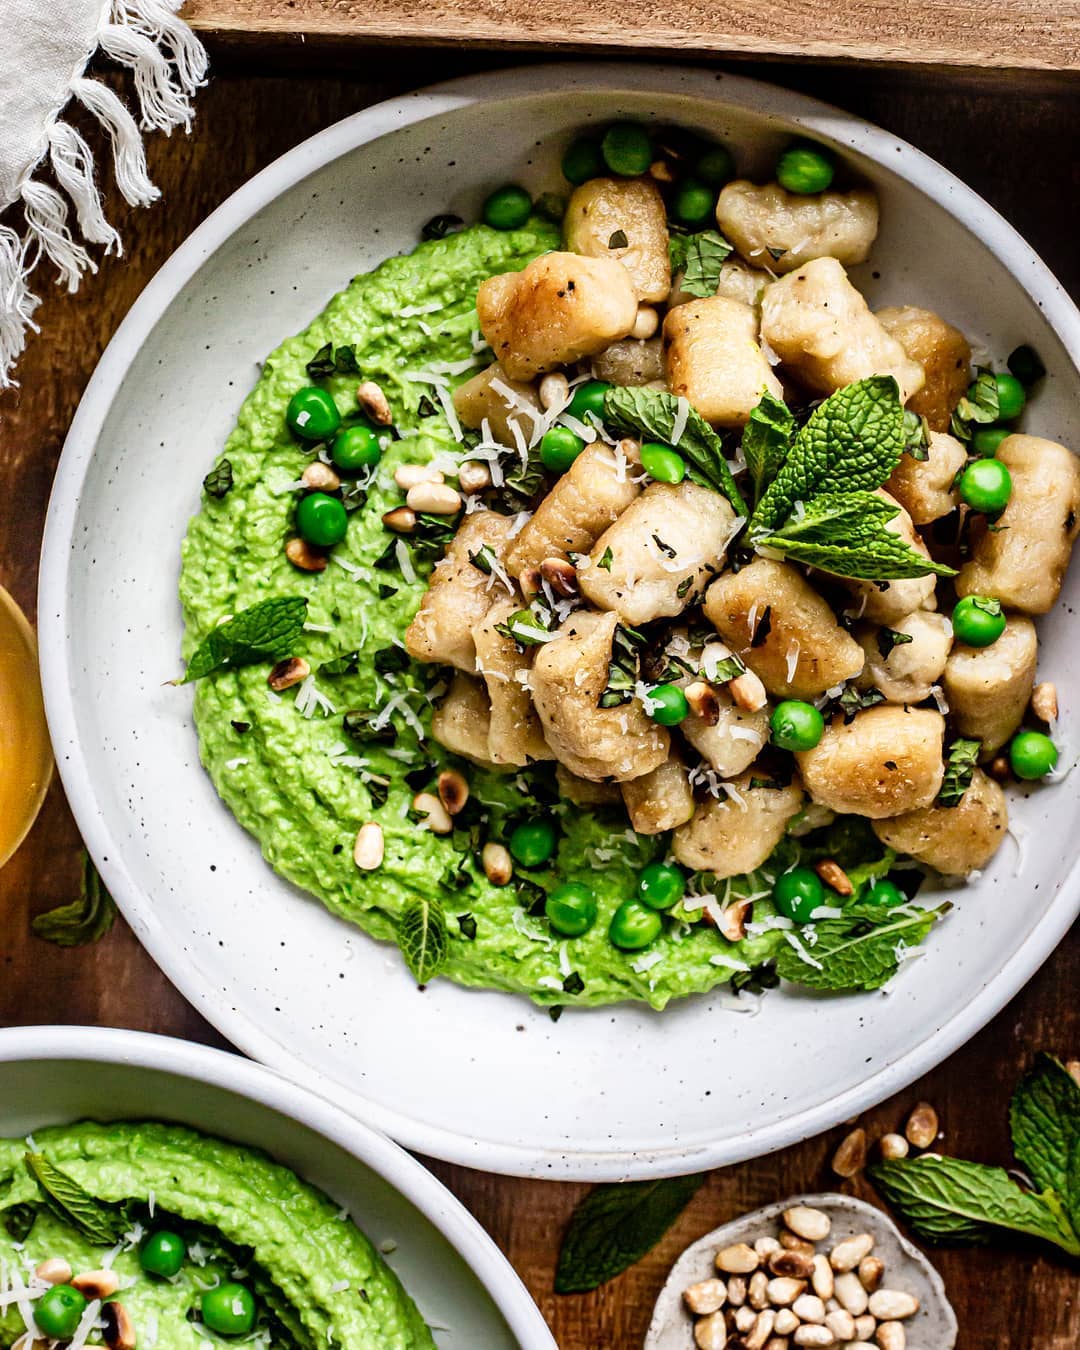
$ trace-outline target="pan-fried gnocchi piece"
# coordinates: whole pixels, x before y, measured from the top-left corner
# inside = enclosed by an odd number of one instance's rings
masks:
[[[613,343],[604,351],[594,358],[592,368],[596,379],[623,386],[644,386],[664,377],[663,356],[660,336],[645,340],[629,338]]]
[[[648,718],[639,700],[611,708],[597,706],[607,684],[617,615],[582,610],[574,614],[558,629],[556,638],[544,644],[535,655],[532,675],[533,696],[547,742],[557,759],[577,776],[595,781],[611,778],[621,782],[641,776],[658,767],[667,758],[671,739],[666,731]]]
[[[840,716],[827,726],[819,744],[813,749],[795,753],[805,787],[813,800],[838,812],[852,813],[876,819],[899,815],[931,805],[941,787],[944,771],[943,755],[944,717],[934,710],[905,708],[883,704],[858,713],[848,724]]]
[[[670,289],[670,266],[666,209],[657,184],[647,178],[631,179],[596,178],[579,185],[571,195],[564,220],[565,244],[570,252],[596,258],[615,259],[626,269],[639,300],[651,303],[665,301]],[[625,237],[627,243],[613,248],[610,241],[620,233]]]
[[[501,274],[485,280],[478,289],[477,308],[481,330],[505,371],[514,379],[529,380],[539,374],[599,353],[611,343],[631,334],[637,315],[638,301],[628,272],[612,258],[585,258],[573,253],[554,252],[538,256],[521,271]]]
[[[1005,606],[1033,614],[1046,614],[1057,600],[1080,524],[1080,461],[1062,445],[1042,438],[1014,433],[1002,442],[997,456],[1009,469],[1012,479],[1012,495],[994,530],[988,530],[976,541],[971,559],[961,570],[955,582],[958,595],[986,595],[998,598]]]
[[[992,752],[1005,743],[1021,724],[1034,685],[1037,662],[1037,635],[1033,622],[1024,615],[1010,614],[1001,636],[991,645],[982,649],[956,645],[944,670],[943,689],[958,730],[962,736],[979,740],[984,753]]]
[[[758,324],[754,309],[738,301],[720,295],[688,302],[669,312],[663,325],[663,342],[670,393],[684,397],[707,421],[723,426],[743,426],[765,391],[779,398],[784,391],[758,343]]]
[[[913,306],[885,308],[877,312],[878,321],[901,345],[910,358],[922,366],[925,377],[923,387],[907,402],[910,409],[925,418],[932,431],[943,432],[948,430],[952,414],[970,382],[971,348],[964,334],[931,311]]]
[[[595,782],[576,776],[561,763],[556,762],[556,779],[560,796],[580,806],[603,806],[620,804],[622,800],[620,784],[612,782]]]
[[[904,403],[924,385],[923,368],[909,357],[899,342],[886,331],[836,259],[823,256],[780,279],[766,291],[761,304],[761,335],[798,379],[814,391],[826,394],[872,375],[892,375],[896,380]]]
[[[511,427],[516,424],[527,445],[534,428],[534,422],[518,403],[508,397],[498,386],[503,386],[525,404],[533,409],[538,419],[542,412],[536,389],[532,384],[510,379],[497,361],[461,385],[453,393],[453,403],[463,427],[479,430],[486,419],[495,439],[510,448],[515,448],[518,442]]]
[[[505,554],[513,521],[492,511],[479,511],[465,517],[443,559],[436,564],[417,613],[405,634],[405,648],[417,661],[446,663],[470,674],[476,672],[476,652],[472,631],[498,597],[491,586],[492,579],[473,565],[468,557],[487,545],[501,562]]]
[[[797,779],[785,788],[750,787],[752,774],[746,773],[730,783],[733,795],[718,799],[711,797],[698,804],[691,819],[674,832],[671,848],[677,860],[688,867],[711,871],[720,879],[747,873],[762,865],[785,834],[787,824],[799,811],[805,797]]]
[[[930,697],[933,687],[938,684],[946,667],[953,640],[951,623],[944,615],[922,609],[899,620],[888,630],[901,639],[889,648],[890,635],[879,628],[866,627],[857,635],[866,657],[866,666],[856,682],[861,689],[877,688],[891,704],[917,704]]]
[[[863,653],[857,642],[841,627],[824,599],[794,565],[758,557],[737,573],[725,573],[710,585],[703,604],[705,614],[722,638],[760,678],[771,695],[810,699],[860,673],[864,663]]]
[[[552,759],[533,705],[529,688],[529,657],[521,653],[516,642],[496,629],[520,608],[520,603],[511,598],[493,604],[485,617],[473,630],[478,673],[484,678],[490,704],[488,756],[494,763],[522,766],[534,761]]]
[[[919,460],[905,452],[885,485],[887,492],[904,507],[915,525],[924,525],[949,514],[959,504],[959,495],[954,485],[958,473],[966,462],[967,454],[962,444],[950,435],[931,430],[928,440],[927,459]]]
[[[689,785],[686,767],[676,757],[670,757],[649,773],[622,784],[622,795],[633,830],[639,834],[654,835],[676,828],[690,819],[695,809],[693,794]]]
[[[936,574],[929,572],[921,577],[900,579],[889,582],[882,588],[878,582],[859,579],[845,579],[844,584],[854,597],[856,614],[869,622],[890,625],[901,618],[919,609],[936,607]],[[929,551],[915,530],[910,516],[901,506],[897,515],[887,522],[885,528],[905,541],[917,552],[930,559]],[[892,505],[901,505],[888,493],[880,489],[875,494]]]
[[[491,708],[483,681],[457,671],[452,678],[449,691],[432,713],[431,732],[434,739],[448,750],[482,767],[493,769],[500,769],[488,757]]]
[[[595,542],[587,565],[579,570],[580,591],[598,608],[616,612],[622,621],[632,626],[680,614],[722,565],[735,519],[733,508],[718,493],[685,480],[677,485],[653,482]]]
[[[596,540],[630,505],[642,491],[629,467],[610,447],[598,442],[585,448],[540,503],[534,514],[512,542],[507,554],[507,568],[517,578],[526,567],[536,567],[548,557],[589,552]]]
[[[770,731],[769,711],[767,707],[757,711],[745,710],[735,706],[725,688],[718,688],[716,694],[720,705],[716,722],[711,725],[693,711],[680,725],[679,730],[687,741],[722,778],[734,778],[748,768],[768,742]]]
[[[768,267],[776,273],[787,273],[816,258],[831,257],[848,266],[865,261],[878,231],[878,206],[875,194],[867,189],[806,195],[790,193],[774,182],[761,187],[746,180],[735,180],[722,188],[715,213],[720,231],[752,267]]]
[[[998,850],[1008,831],[1008,814],[1006,798],[1000,786],[977,768],[969,786],[956,807],[933,805],[874,823],[872,828],[885,845],[906,854],[948,876],[965,876],[986,866]]]

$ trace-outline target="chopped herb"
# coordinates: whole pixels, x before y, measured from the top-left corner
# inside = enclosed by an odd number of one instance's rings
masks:
[[[566,993],[576,994],[582,992],[585,986],[584,980],[578,972],[572,972],[563,980],[563,988]]]
[[[233,720],[231,725],[236,733],[241,735],[250,730],[252,724],[250,722]]]
[[[879,628],[876,637],[877,646],[883,660],[887,660],[896,646],[909,644],[914,640],[912,635],[883,626]]]
[[[674,271],[683,270],[681,289],[691,295],[701,298],[715,295],[719,284],[721,267],[732,251],[732,246],[716,230],[707,230],[689,235],[677,236],[670,241],[669,248]]]
[[[504,475],[503,485],[495,491],[491,498],[492,504],[504,514],[514,514],[527,508],[544,484],[544,467],[538,445],[528,452],[525,465],[516,453],[508,451],[504,461],[500,460]]]
[[[428,785],[434,771],[435,766],[430,763],[426,763],[404,774],[404,781],[413,791],[418,792]]]
[[[563,1012],[563,1006],[555,1004],[548,1007],[548,1014],[550,1019],[553,1023],[557,1023]]]
[[[379,599],[387,599],[397,594],[398,588],[385,583],[380,583],[377,592]]]
[[[1014,349],[1007,359],[1007,365],[1010,373],[1028,388],[1039,382],[1046,374],[1045,366],[1035,349],[1026,343]]]
[[[611,547],[607,546],[596,566],[600,569],[610,571],[612,566],[613,558],[613,553]]]
[[[773,963],[763,963],[747,971],[736,971],[730,983],[733,992],[737,994],[744,992],[755,994],[760,994],[770,989],[778,987],[780,980]]]
[[[389,781],[383,779],[379,776],[368,774],[362,778],[373,806],[378,809],[387,803],[389,792]]]
[[[951,743],[946,758],[946,766],[941,788],[938,795],[938,804],[948,809],[958,806],[964,794],[970,785],[977,762],[981,746],[980,741],[958,738]]]
[[[608,249],[619,249],[628,247],[628,240],[625,231],[620,229],[613,232],[609,237],[608,244]]]
[[[669,559],[674,559],[677,555],[677,550],[673,547],[664,541],[654,531],[652,538],[660,552]]]
[[[324,378],[336,374],[351,375],[360,374],[361,368],[356,357],[355,348],[351,345],[334,346],[328,343],[318,351],[305,367],[308,377],[313,380]]]
[[[752,650],[761,647],[765,642],[770,634],[772,625],[771,618],[771,606],[767,605],[758,620],[750,644]]]
[[[467,913],[457,916],[457,919],[461,936],[467,940],[471,941],[475,940],[477,933],[477,922],[474,916],[470,913]]]
[[[924,462],[928,459],[930,430],[926,419],[909,409],[905,409],[903,414],[904,450],[914,460]]]
[[[231,490],[234,484],[234,476],[232,464],[228,458],[222,458],[206,476],[203,480],[203,489],[208,495],[217,499],[224,498]]]
[[[342,484],[341,491],[341,500],[347,512],[352,512],[363,508],[368,499],[368,491],[366,487],[362,486],[358,480],[351,480]]]
[[[781,259],[787,251],[788,249],[771,246],[767,246],[767,251],[775,262]]]
[[[966,444],[971,440],[975,426],[993,424],[998,418],[1000,409],[996,378],[992,370],[981,367],[977,369],[976,379],[959,402],[951,418],[950,431],[958,439]]]
[[[304,597],[276,597],[256,603],[210,630],[193,655],[182,678],[174,683],[189,683],[223,668],[232,668],[265,660],[277,660],[292,654],[291,647],[302,634],[308,603]]]
[[[751,777],[749,785],[751,789],[776,790],[781,790],[790,786],[790,776],[786,779],[779,777],[764,778],[758,777]]]
[[[357,741],[364,743],[393,745],[397,738],[397,730],[389,719],[377,728],[373,727],[372,722],[378,715],[376,711],[370,710],[355,709],[346,712],[343,719],[343,731]]]
[[[349,652],[343,653],[320,665],[317,672],[321,676],[334,677],[358,674],[364,654],[359,650]]]
[[[423,419],[429,418],[438,414],[439,410],[436,404],[430,397],[425,394],[420,397],[417,407],[417,416]]]
[[[421,227],[421,238],[426,241],[441,239],[464,228],[465,222],[460,216],[450,213],[442,213],[431,218]]]
[[[417,516],[415,529],[410,538],[414,553],[418,558],[430,561],[436,561],[441,558],[453,540],[456,530],[456,517],[436,515],[424,513]]]
[[[392,570],[398,567],[397,545],[397,537],[388,543],[382,554],[373,561],[373,568],[380,570]]]
[[[492,575],[494,565],[497,561],[495,554],[489,545],[485,544],[478,550],[467,555],[470,563],[485,575]]]
[[[21,1243],[27,1239],[35,1223],[38,1213],[37,1207],[29,1203],[22,1203],[11,1206],[4,1211],[3,1222],[5,1230],[14,1242]]]
[[[640,649],[645,643],[644,635],[636,630],[620,624],[615,629],[612,645],[612,657],[609,665],[607,685],[598,702],[598,707],[607,708],[624,705],[632,701],[638,677]]]
[[[677,586],[676,591],[677,597],[681,599],[684,598],[692,587],[694,578],[691,576],[686,578]]]
[[[373,664],[376,672],[383,675],[405,671],[409,667],[410,659],[408,654],[403,648],[393,645],[375,651],[373,658]]]
[[[716,663],[714,680],[719,683],[726,683],[746,673],[746,667],[743,661],[734,654],[721,660]]]
[[[543,606],[535,602],[531,607],[519,610],[510,615],[505,623],[494,625],[494,630],[517,644],[519,648],[541,645],[545,640],[544,634],[550,631],[551,613]]]
[[[875,688],[863,691],[852,685],[848,685],[836,701],[836,706],[844,713],[844,723],[848,724],[853,721],[858,712],[871,708],[885,701],[884,695],[880,690]]]

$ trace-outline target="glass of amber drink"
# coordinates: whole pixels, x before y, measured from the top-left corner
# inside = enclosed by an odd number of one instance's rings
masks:
[[[0,866],[4,865],[21,843],[39,812],[51,778],[53,763],[41,693],[35,635],[30,625],[7,591],[0,585]]]

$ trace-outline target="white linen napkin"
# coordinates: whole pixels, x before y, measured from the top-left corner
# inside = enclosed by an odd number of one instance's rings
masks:
[[[176,13],[183,0],[0,0],[0,211],[11,224],[0,224],[0,389],[12,384],[11,370],[24,345],[39,300],[30,290],[30,274],[43,258],[55,265],[59,282],[74,292],[84,271],[97,269],[86,245],[101,245],[106,253],[121,253],[120,237],[104,216],[91,147],[75,128],[61,119],[65,107],[73,99],[96,117],[111,141],[116,186],[131,205],[147,205],[160,195],[148,178],[140,131],[190,129],[192,95],[204,81],[207,54]],[[139,123],[111,87],[83,75],[88,62],[99,51],[132,71],[140,115]]]

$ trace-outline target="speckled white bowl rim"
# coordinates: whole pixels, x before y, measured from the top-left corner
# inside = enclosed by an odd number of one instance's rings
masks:
[[[825,1211],[835,1220],[840,1212],[858,1216],[852,1230],[872,1231],[880,1243],[882,1235],[901,1252],[905,1264],[919,1272],[921,1312],[904,1323],[909,1333],[928,1321],[933,1343],[917,1335],[911,1350],[953,1350],[958,1333],[957,1319],[948,1298],[943,1280],[924,1253],[908,1240],[885,1212],[857,1197],[836,1193],[792,1196],[736,1218],[698,1239],[677,1258],[657,1300],[643,1350],[693,1350],[692,1318],[686,1313],[681,1294],[688,1285],[713,1273],[713,1256],[721,1247],[772,1234],[782,1212],[799,1204]],[[887,1262],[883,1286],[914,1292],[910,1275],[906,1279],[902,1269],[895,1261]],[[706,1263],[699,1259],[707,1253]]]
[[[164,972],[232,1042],[249,1054],[333,1098],[348,1100],[349,1109],[412,1149],[455,1162],[496,1172],[561,1179],[613,1179],[671,1175],[759,1156],[821,1132],[895,1093],[938,1064],[984,1026],[1029,980],[1064,936],[1080,909],[1080,882],[1075,858],[1039,920],[994,977],[971,997],[959,1015],[848,1089],[757,1129],[751,1119],[743,1130],[701,1143],[647,1148],[614,1145],[609,1149],[539,1148],[513,1138],[481,1138],[397,1111],[316,1072],[201,976],[194,957],[163,940],[153,909],[124,866],[125,838],[98,810],[86,746],[81,743],[77,715],[81,675],[72,664],[68,641],[67,592],[72,540],[79,498],[102,426],[131,362],[163,311],[204,262],[244,221],[309,174],[359,146],[410,124],[473,104],[582,86],[593,92],[632,87],[636,95],[671,92],[738,107],[799,127],[867,156],[939,203],[1007,269],[1038,305],[1075,367],[1080,372],[1080,315],[1061,285],[1016,231],[963,182],[906,142],[828,104],[759,81],[682,66],[614,63],[541,65],[465,77],[368,108],[309,138],[259,173],[223,203],[167,261],[139,297],[105,351],[73,420],[58,468],[45,528],[38,605],[44,695],[56,759],[73,814],[106,882],[140,938]]]
[[[179,1039],[128,1030],[66,1026],[41,1026],[0,1029],[0,1063],[39,1061],[82,1061],[158,1071],[212,1086],[254,1102],[309,1128],[359,1160],[407,1199],[452,1246],[477,1277],[523,1350],[555,1350],[556,1344],[536,1304],[501,1250],[464,1205],[426,1168],[395,1143],[331,1103],[272,1070],[227,1052]],[[32,1115],[32,1106],[20,1102],[20,1111]],[[410,1290],[422,1302],[422,1290]]]

